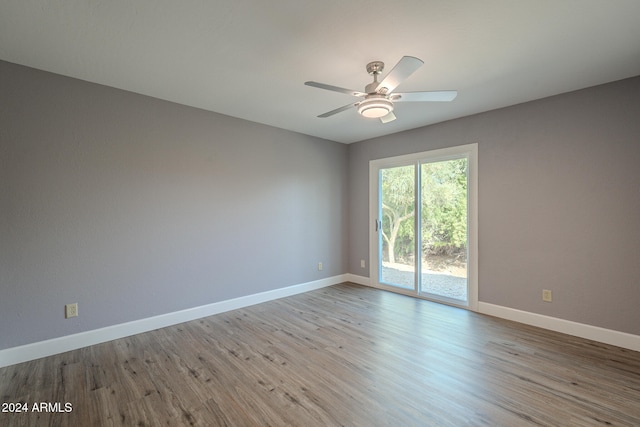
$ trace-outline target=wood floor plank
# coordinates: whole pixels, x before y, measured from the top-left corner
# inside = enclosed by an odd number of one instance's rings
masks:
[[[123,425],[266,426],[640,426],[640,353],[383,291],[346,283],[9,367],[0,369],[0,397],[2,402],[73,404],[73,412],[0,413],[0,426],[119,426]]]

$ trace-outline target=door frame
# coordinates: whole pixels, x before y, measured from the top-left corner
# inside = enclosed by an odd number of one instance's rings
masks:
[[[370,275],[369,286],[424,299],[477,311],[478,303],[478,173],[478,143],[469,144],[374,160],[369,161],[369,257]],[[467,157],[467,180],[467,222],[468,244],[467,267],[468,293],[467,303],[445,298],[433,298],[420,292],[417,282],[413,291],[379,283],[379,234],[376,227],[379,219],[379,197],[380,191],[379,172],[380,168],[386,168],[419,164],[423,162],[433,162],[457,159]],[[420,207],[416,205],[416,222],[418,217]],[[415,192],[420,191],[420,186],[416,185]],[[416,252],[417,257],[420,252]]]

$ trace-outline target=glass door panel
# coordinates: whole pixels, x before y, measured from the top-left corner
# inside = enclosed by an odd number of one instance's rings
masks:
[[[379,216],[380,220],[378,224],[379,229],[378,249],[379,283],[407,289],[415,290],[415,222],[415,202],[416,196],[415,191],[416,167],[412,165],[397,167],[383,168],[379,170],[380,193]]]
[[[421,205],[420,214],[420,231],[422,259],[419,291],[443,298],[464,301],[468,301],[468,284],[467,261],[468,244],[467,193],[467,173],[468,163],[466,158],[425,163],[420,164]]]

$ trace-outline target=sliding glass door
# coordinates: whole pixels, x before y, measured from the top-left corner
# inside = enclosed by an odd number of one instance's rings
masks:
[[[371,248],[372,285],[408,294],[462,306],[474,308],[477,301],[476,256],[475,219],[477,146],[475,144],[398,157],[372,161],[370,167],[371,191],[371,217],[373,225],[370,238]]]

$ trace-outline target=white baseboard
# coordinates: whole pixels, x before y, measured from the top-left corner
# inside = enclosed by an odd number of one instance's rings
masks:
[[[179,311],[97,329],[11,348],[0,350],[0,367],[3,367],[56,354],[125,337],[205,317],[309,291],[341,283],[347,281],[351,281],[347,274],[343,274],[319,280],[214,303]]]
[[[612,345],[636,351],[640,351],[640,336],[594,326],[584,324],[548,316],[538,314],[482,302],[478,302],[478,312],[481,313],[542,328]]]
[[[369,286],[371,285],[371,281],[369,277],[366,277],[357,275],[350,273],[349,273],[345,275],[346,277],[346,281],[352,282],[360,285]]]
[[[349,273],[328,278],[246,296],[134,321],[12,348],[0,350],[0,367],[3,367],[121,338],[245,307],[349,281],[361,285],[370,286],[370,278]],[[640,336],[565,320],[487,303],[478,302],[478,312],[489,315],[600,342],[640,352]]]
[[[478,302],[478,307],[477,312],[488,315],[514,321],[521,323],[571,335],[636,351],[640,351],[640,336],[571,321],[510,308],[482,302]],[[346,275],[348,281],[362,285],[382,289],[372,284],[370,278],[356,275],[350,273]]]

